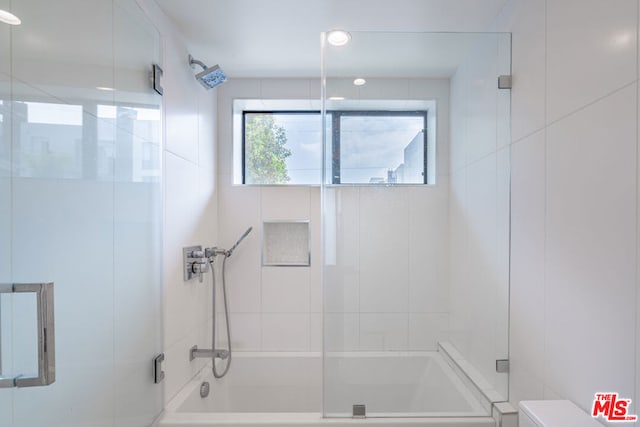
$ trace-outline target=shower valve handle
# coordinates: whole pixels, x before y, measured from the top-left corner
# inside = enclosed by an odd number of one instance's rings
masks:
[[[208,271],[208,262],[203,260],[196,260],[191,264],[191,268],[192,272],[198,275],[199,281],[201,284],[203,281],[203,274]]]

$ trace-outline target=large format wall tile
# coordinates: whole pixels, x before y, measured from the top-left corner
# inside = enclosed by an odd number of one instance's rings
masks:
[[[518,402],[521,398],[542,399],[544,343],[544,295],[545,285],[544,276],[545,222],[545,131],[543,130],[528,136],[512,146],[511,209],[512,226],[511,231],[511,269],[510,306],[511,350],[509,357],[513,371],[510,380],[510,399]]]
[[[636,80],[637,34],[638,5],[636,0],[619,0],[614,3],[600,0],[555,0],[547,2],[546,19],[547,40],[546,47],[547,62],[546,77],[547,108],[546,123],[548,124],[585,105],[611,93],[617,89]]]
[[[611,329],[610,325],[633,325],[635,318],[636,272],[636,107],[637,89],[634,85],[621,90],[549,127],[547,133],[546,234],[545,275],[545,384],[561,395],[573,399],[585,410],[589,410],[595,391],[613,390],[630,397],[634,390],[632,372],[635,368],[634,346],[625,327]]]

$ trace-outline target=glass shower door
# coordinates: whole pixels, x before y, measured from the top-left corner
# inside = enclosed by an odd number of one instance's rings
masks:
[[[11,221],[11,160],[10,141],[11,135],[10,118],[10,100],[11,95],[10,80],[10,31],[9,26],[0,23],[0,283],[11,283]],[[12,378],[12,354],[9,350],[11,324],[11,300],[0,293],[0,382],[7,378]],[[13,388],[0,388],[0,427],[8,427],[13,426],[13,410],[14,392]],[[0,0],[0,9],[10,10],[10,0]]]
[[[162,386],[153,383],[152,358],[161,352],[161,98],[152,90],[149,76],[154,63],[160,63],[160,39],[157,31],[134,0],[103,0],[46,2],[26,0],[18,2],[0,1],[0,8],[10,10],[22,19],[22,25],[11,27],[0,25],[0,283],[12,284],[53,282],[55,305],[55,382],[41,387],[23,387],[19,380],[14,387],[0,389],[0,427],[15,427],[63,425],[148,427],[162,408]],[[38,305],[33,293],[1,293],[0,298],[0,351],[3,375],[10,378],[38,370],[39,338]]]
[[[496,360],[508,359],[508,345],[509,90],[498,88],[498,75],[510,75],[510,38],[509,34],[403,33],[351,32],[349,43],[337,47],[323,41],[323,113],[325,118],[323,203],[324,375],[324,416],[329,417],[443,417],[490,416],[492,401],[508,400],[508,374],[496,371]]]

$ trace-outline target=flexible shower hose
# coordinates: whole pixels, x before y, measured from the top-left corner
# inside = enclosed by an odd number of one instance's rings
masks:
[[[230,369],[232,358],[232,354],[230,328],[229,315],[227,300],[226,283],[226,264],[228,256],[225,252],[222,265],[222,286],[226,328],[228,348],[228,356],[226,365],[224,370],[222,373],[218,373],[215,361],[215,356],[212,356],[212,370],[214,377],[218,379],[224,377]],[[212,283],[212,308],[213,312],[212,323],[212,348],[215,348],[216,311],[216,279],[214,263],[215,261],[215,257],[210,260]]]

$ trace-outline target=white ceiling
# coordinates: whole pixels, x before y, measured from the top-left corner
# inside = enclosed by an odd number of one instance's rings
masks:
[[[185,35],[190,50],[195,57],[210,65],[219,64],[230,77],[311,77],[320,75],[320,32],[339,27],[351,31],[389,31],[393,32],[454,31],[486,31],[507,0],[155,0]],[[445,64],[436,64],[432,67],[445,73],[456,60],[449,54]]]

